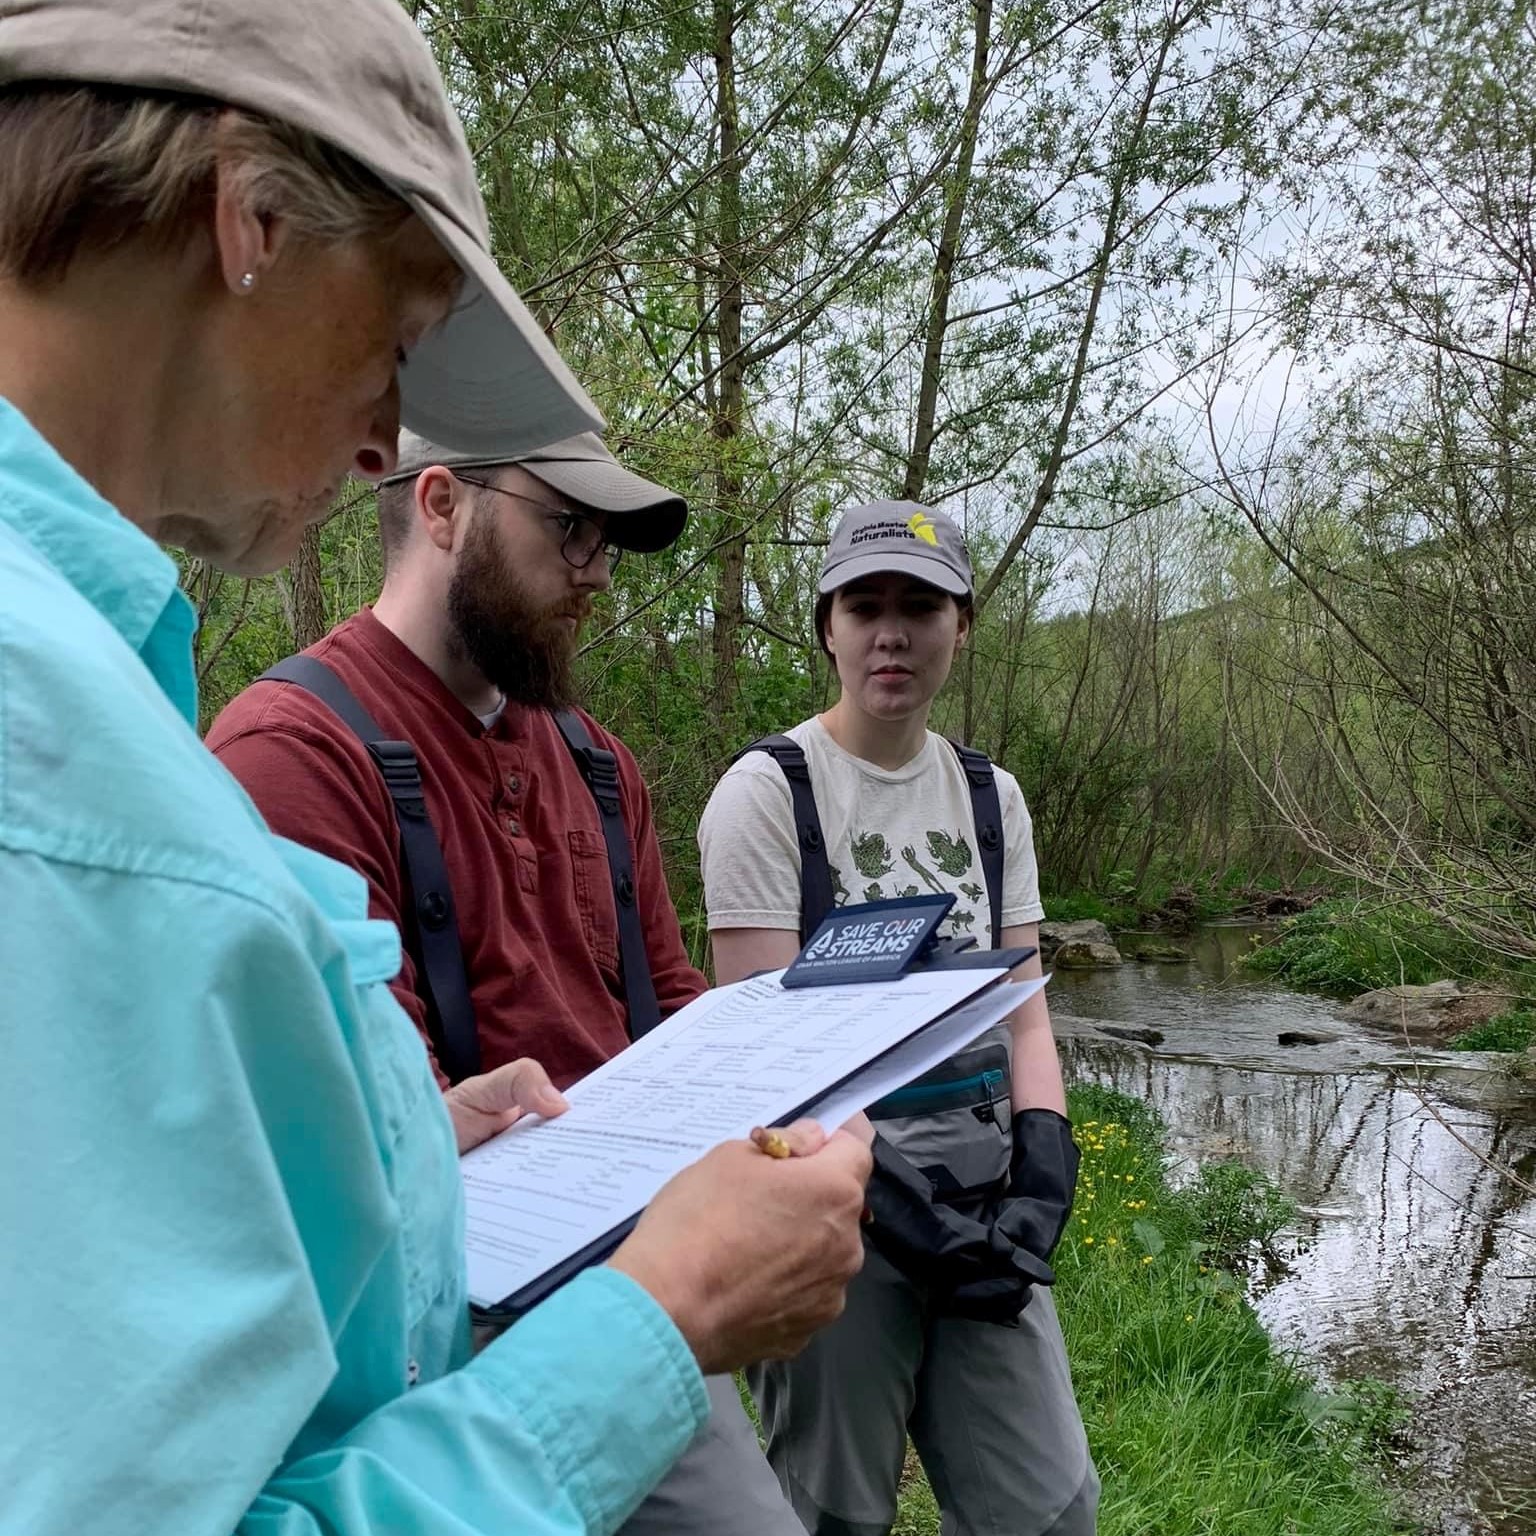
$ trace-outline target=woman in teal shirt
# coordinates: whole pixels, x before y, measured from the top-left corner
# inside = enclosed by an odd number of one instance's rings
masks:
[[[611,1264],[582,1276],[469,1361],[457,1154],[530,1108],[557,1113],[558,1097],[530,1063],[461,1086],[446,1115],[419,1042],[385,986],[401,962],[395,930],[369,920],[360,876],[272,834],[197,739],[192,613],[158,540],[245,575],[282,565],[348,472],[388,473],[400,415],[435,438],[503,458],[587,426],[595,413],[493,267],[471,160],[424,42],[394,0],[0,0],[0,830],[0,1003],[8,1026],[0,1095],[0,1308],[8,1388],[0,1397],[0,1532],[33,1535],[611,1532],[701,1426],[705,1371],[788,1352],[837,1311],[856,1257],[866,1151],[844,1136],[785,1165],[727,1144],[665,1189]]]

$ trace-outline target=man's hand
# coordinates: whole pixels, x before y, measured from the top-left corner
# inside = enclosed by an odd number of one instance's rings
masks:
[[[785,1160],[767,1156],[749,1142],[726,1142],[673,1179],[660,1191],[610,1263],[642,1285],[674,1320],[707,1375],[768,1359],[788,1358],[842,1311],[846,1286],[862,1265],[861,1215],[872,1158],[857,1139],[839,1132],[828,1138],[815,1122],[801,1121],[781,1132],[794,1154]]]
[[[515,1123],[526,1112],[549,1118],[561,1114],[568,1107],[565,1099],[553,1086],[543,1067],[531,1059],[523,1058],[503,1065],[492,1072],[465,1079],[445,1092],[444,1097],[455,1131],[460,1156]]]

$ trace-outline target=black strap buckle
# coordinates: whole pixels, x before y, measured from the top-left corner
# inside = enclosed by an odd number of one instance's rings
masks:
[[[619,815],[621,809],[619,776],[616,755],[595,745],[580,749],[586,768],[586,776],[592,794],[602,810],[609,816]]]
[[[977,787],[985,787],[993,781],[993,766],[990,759],[984,754],[973,748],[956,743],[952,744],[971,784]]]
[[[397,740],[379,740],[367,744],[368,750],[375,759],[392,799],[397,807],[415,817],[425,817],[426,809],[418,759],[410,743]]]

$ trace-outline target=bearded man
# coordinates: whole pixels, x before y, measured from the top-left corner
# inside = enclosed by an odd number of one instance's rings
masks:
[[[683,498],[624,469],[591,433],[512,462],[473,461],[403,433],[397,468],[377,496],[386,575],[380,596],[305,652],[338,677],[384,736],[414,748],[424,799],[452,892],[481,1072],[524,1055],[540,1060],[557,1086],[566,1087],[624,1048],[631,1034],[615,892],[600,812],[556,715],[574,702],[571,669],[583,623],[623,551],[657,552],[679,537],[688,514]],[[268,678],[255,682],[223,710],[207,743],[243,784],[276,832],[354,866],[369,882],[371,915],[395,921],[407,938],[406,959],[393,989],[433,1049],[433,1000],[418,944],[394,801],[374,755],[327,703],[303,685]],[[626,1536],[804,1536],[763,1457],[730,1377],[710,1378],[711,1422],[625,1528]],[[666,884],[646,786],[624,744],[577,711],[593,746],[613,754],[633,865],[633,897],[659,1016],[675,1012],[708,985],[688,959]]]

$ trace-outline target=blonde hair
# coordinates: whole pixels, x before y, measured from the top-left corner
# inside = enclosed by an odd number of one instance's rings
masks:
[[[7,148],[0,160],[0,275],[37,287],[62,280],[74,260],[139,240],[168,249],[211,211],[217,169],[222,161],[252,208],[289,219],[301,236],[325,242],[391,234],[409,218],[409,206],[366,168],[311,133],[206,100],[93,85],[28,84],[0,90],[0,140]]]

